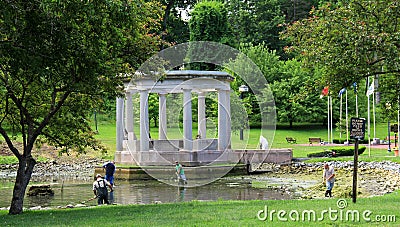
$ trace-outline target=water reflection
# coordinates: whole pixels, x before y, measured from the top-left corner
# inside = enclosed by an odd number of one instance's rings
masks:
[[[109,199],[111,203],[120,204],[142,204],[176,202],[198,200],[202,201],[207,200],[264,200],[291,199],[290,195],[280,191],[271,189],[260,189],[251,187],[251,180],[230,180],[222,179],[210,184],[199,187],[176,187],[152,180],[144,181],[119,181],[114,189],[109,195]],[[26,197],[24,207],[31,207],[38,206],[49,207],[65,206],[69,204],[76,205],[74,204],[85,203],[88,205],[97,205],[97,199],[93,199],[92,182],[70,182],[66,181],[61,183],[53,182],[49,183],[54,191],[54,196]],[[8,207],[10,203],[12,191],[12,187],[1,187],[0,192],[3,195],[0,199],[0,207]]]

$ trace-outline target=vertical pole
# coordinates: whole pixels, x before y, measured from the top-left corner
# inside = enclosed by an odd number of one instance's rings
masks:
[[[366,96],[368,97],[368,104],[367,102],[368,109],[367,107],[368,111],[368,115],[367,113],[368,119],[368,155],[370,158],[371,148],[370,133],[370,95]]]
[[[334,140],[333,131],[333,106],[332,102],[333,104],[332,96],[327,97],[330,99],[330,116],[331,114],[330,121],[331,121],[330,124],[330,133],[331,131],[330,143],[333,144],[333,138]]]
[[[349,145],[349,130],[348,125],[349,127],[348,120],[348,104],[347,89],[346,92],[346,103],[345,107],[346,119],[346,137],[347,145]]]
[[[240,129],[240,140],[243,140],[244,135],[243,134],[243,127],[241,124]],[[239,96],[242,103],[243,96],[243,92],[240,92],[240,96]]]
[[[162,140],[166,140],[167,138],[167,123],[166,104],[166,94],[162,93],[159,93],[159,139]]]
[[[357,193],[357,180],[358,162],[358,149],[359,141],[356,137],[355,141],[354,150],[354,161],[353,178],[353,183],[352,198],[352,202],[355,203],[356,203]]]
[[[190,151],[193,149],[192,145],[192,139],[193,141],[192,134],[192,101],[191,90],[189,89],[183,89],[183,126],[184,146],[184,150]]]
[[[123,149],[124,131],[123,114],[124,108],[124,98],[120,97],[117,97],[116,109],[116,151],[122,151]]]
[[[390,133],[390,121],[388,118],[388,152],[391,152],[391,148]]]
[[[205,111],[206,107],[206,101],[205,103],[206,93],[204,92],[199,92],[198,95],[198,132],[200,136],[201,139],[205,139],[206,137],[206,115]]]
[[[146,90],[141,90],[140,93],[140,151],[149,151],[149,144],[150,140],[149,135],[150,131],[149,130],[149,123],[148,104],[148,100],[149,92]]]
[[[327,97],[328,103],[328,144],[330,140],[330,101],[329,96]]]
[[[227,93],[226,91],[221,89],[222,90],[218,90],[218,150],[223,151],[224,151],[228,148],[229,138],[227,134],[228,131],[227,128],[228,119],[226,103],[227,99],[226,97]]]
[[[134,128],[134,121],[133,102],[133,98],[132,96],[133,94],[129,92],[127,92],[126,95],[126,106],[125,110],[126,120],[126,129],[128,133],[128,140],[130,141],[135,139]]]
[[[356,92],[356,116],[358,119],[358,95]]]
[[[400,131],[400,96],[398,96],[398,109],[397,114],[398,112],[397,116],[398,114],[397,119],[397,133],[399,133]],[[396,136],[395,139],[397,138]]]
[[[341,93],[340,98],[340,115],[339,119],[340,117],[339,122],[339,135],[340,139],[339,143],[341,143],[342,135],[342,97],[343,97]]]
[[[372,98],[373,112],[373,122],[374,132],[373,137],[375,140],[376,136],[376,121],[375,106],[375,94],[371,94],[374,96],[372,96],[373,100]]]
[[[98,134],[98,130],[97,117],[97,111],[95,108],[94,112],[94,116],[95,126],[95,133]]]

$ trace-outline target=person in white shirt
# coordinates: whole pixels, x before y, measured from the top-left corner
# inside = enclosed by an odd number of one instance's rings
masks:
[[[96,175],[96,180],[93,184],[93,191],[95,195],[98,199],[98,205],[100,205],[104,203],[106,204],[110,204],[108,200],[108,194],[107,185],[110,189],[112,193],[113,190],[112,185],[106,180],[102,178],[103,177],[99,174]]]
[[[327,163],[326,162],[324,166],[323,177],[323,182],[321,183],[325,183],[326,181],[326,185],[327,189],[325,193],[325,197],[332,197],[332,190],[334,185],[335,179],[335,177],[334,168]]]

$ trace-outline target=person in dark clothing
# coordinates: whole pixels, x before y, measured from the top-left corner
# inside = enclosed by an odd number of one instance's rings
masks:
[[[106,180],[102,178],[103,177],[99,174],[96,175],[96,180],[93,184],[93,191],[95,195],[98,199],[98,205],[105,204],[110,204],[108,200],[108,194],[107,185],[110,189],[112,193],[113,190],[112,185]]]
[[[113,186],[114,186],[114,174],[116,170],[116,167],[114,161],[110,161],[106,163],[103,165],[103,169],[104,167],[106,171],[105,175],[105,179]]]

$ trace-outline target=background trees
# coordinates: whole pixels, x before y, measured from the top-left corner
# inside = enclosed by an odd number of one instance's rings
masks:
[[[94,139],[87,117],[105,96],[114,97],[120,92],[115,88],[121,85],[121,79],[115,75],[122,71],[128,71],[149,57],[159,47],[159,38],[150,34],[161,18],[156,2],[143,1],[134,3],[123,1],[82,1],[78,0],[64,1],[27,1],[0,1],[0,22],[1,26],[0,35],[0,132],[12,152],[18,158],[19,164],[9,214],[18,214],[22,212],[24,195],[36,162],[32,152],[34,145],[43,142],[63,148],[66,153],[72,148],[82,152],[88,146],[94,149],[101,149]],[[18,151],[13,135],[21,135],[23,148]]]
[[[287,31],[283,37],[289,38],[293,45],[290,49],[301,55],[309,67],[321,67],[326,68],[323,82],[329,82],[334,89],[337,90],[344,86],[348,86],[355,82],[359,82],[368,76],[388,74],[398,74],[400,66],[399,39],[399,31],[398,24],[400,19],[399,6],[397,1],[389,0],[384,1],[351,1],[341,2],[337,4],[325,4],[319,9],[313,11],[311,18],[295,22],[292,26],[289,26]]]

